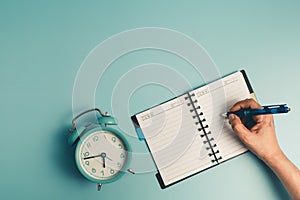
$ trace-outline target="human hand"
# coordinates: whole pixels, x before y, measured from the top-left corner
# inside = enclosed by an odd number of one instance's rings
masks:
[[[248,129],[244,124],[248,122],[242,120],[237,116],[233,114],[229,114],[229,121],[234,131],[245,145],[255,154],[262,160],[267,161],[275,156],[281,155],[282,153],[277,141],[276,136],[273,119],[273,115],[257,115],[252,117],[253,121],[255,122],[253,126]],[[263,107],[252,99],[247,99],[236,103],[229,111],[236,111],[242,109],[257,109]]]

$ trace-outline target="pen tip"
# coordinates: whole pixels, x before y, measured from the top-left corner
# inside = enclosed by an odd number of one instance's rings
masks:
[[[223,117],[227,117],[227,113],[223,113],[222,116]]]

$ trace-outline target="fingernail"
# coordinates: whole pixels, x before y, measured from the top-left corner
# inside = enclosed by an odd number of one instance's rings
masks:
[[[229,116],[229,120],[233,120],[235,118],[233,114],[230,114]]]

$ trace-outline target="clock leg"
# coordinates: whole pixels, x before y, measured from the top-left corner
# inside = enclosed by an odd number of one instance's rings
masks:
[[[102,184],[101,183],[97,183],[97,187],[98,191],[100,191],[102,186]]]

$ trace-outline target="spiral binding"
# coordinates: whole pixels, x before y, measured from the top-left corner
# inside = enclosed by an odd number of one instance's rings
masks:
[[[200,136],[200,137],[205,139],[202,143],[206,145],[206,149],[207,151],[211,150],[210,154],[209,152],[208,155],[209,157],[213,157],[211,161],[213,163],[217,162],[222,159],[222,156],[220,156],[216,155],[220,153],[220,151],[218,150],[216,150],[217,145],[214,143],[214,139],[211,135],[211,131],[208,131],[209,126],[206,124],[205,126],[206,119],[202,117],[205,114],[201,111],[201,107],[199,105],[197,106],[195,105],[198,101],[194,99],[195,95],[194,93],[187,93],[187,97],[185,97],[185,100],[189,100],[189,103],[188,101],[187,106],[192,106],[192,108],[190,110],[191,114],[193,112],[196,114],[192,116],[195,121],[195,125],[199,127],[198,128],[197,130],[201,133]]]

